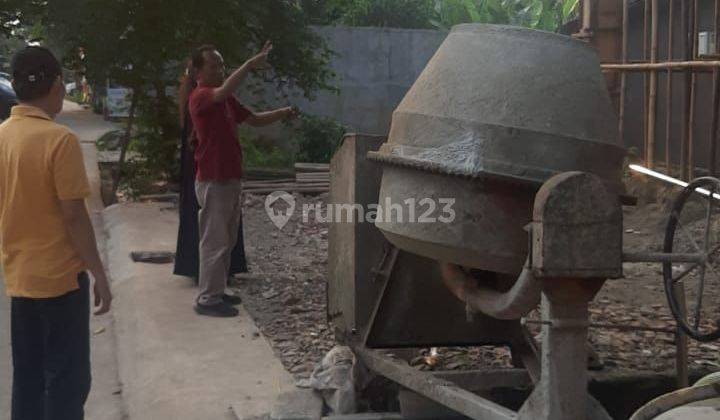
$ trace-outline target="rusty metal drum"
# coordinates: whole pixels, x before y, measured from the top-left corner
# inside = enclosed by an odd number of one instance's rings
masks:
[[[615,190],[621,192],[624,149],[618,144],[617,121],[595,51],[582,41],[551,33],[507,26],[467,24],[455,26],[394,112],[388,141],[376,152],[370,152],[369,157],[384,166],[379,203],[386,217],[378,217],[375,223],[389,241],[401,249],[420,255],[473,268],[509,274],[519,273],[527,254],[528,236],[524,228],[530,221],[534,194],[544,181],[561,172],[579,170],[598,175]],[[386,207],[399,205],[404,211],[404,217],[398,217]]]

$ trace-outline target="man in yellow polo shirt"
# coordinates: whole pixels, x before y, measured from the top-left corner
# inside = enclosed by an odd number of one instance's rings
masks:
[[[28,47],[18,52],[12,59],[13,87],[21,104],[12,109],[11,116],[0,127],[0,259],[4,273],[7,295],[11,297],[11,324],[13,368],[12,420],[81,420],[84,416],[84,404],[90,389],[89,296],[89,278],[84,270],[89,270],[95,279],[94,288],[96,314],[106,313],[110,309],[111,293],[96,245],[94,233],[84,201],[90,192],[78,139],[69,129],[54,122],[54,117],[61,111],[65,93],[60,64],[49,50],[39,47]]]

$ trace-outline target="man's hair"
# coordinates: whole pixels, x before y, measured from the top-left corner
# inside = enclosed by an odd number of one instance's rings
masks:
[[[205,64],[205,57],[204,52],[211,52],[216,50],[215,46],[209,44],[205,44],[195,49],[192,54],[191,59],[192,64],[192,68],[196,70],[200,70]]]
[[[13,82],[13,87],[19,100],[24,101],[31,101],[44,97],[48,95],[57,77],[62,75],[62,69],[60,64],[53,54],[46,48],[35,46],[29,46],[17,52],[13,57],[11,63]]]

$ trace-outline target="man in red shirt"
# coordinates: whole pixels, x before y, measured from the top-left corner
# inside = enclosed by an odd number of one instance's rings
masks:
[[[192,61],[196,74],[198,85],[190,96],[188,108],[194,128],[197,141],[195,152],[196,171],[196,193],[201,209],[199,213],[200,249],[199,291],[194,308],[198,314],[219,317],[235,317],[239,311],[231,305],[239,303],[238,299],[224,293],[230,266],[231,252],[236,243],[241,214],[241,199],[242,152],[237,133],[237,125],[243,122],[255,127],[264,126],[296,115],[295,111],[289,107],[261,113],[254,113],[239,103],[234,94],[251,70],[265,65],[272,46],[269,41],[259,54],[250,59],[224,80],[224,61],[219,52],[212,46],[203,46],[193,53]]]

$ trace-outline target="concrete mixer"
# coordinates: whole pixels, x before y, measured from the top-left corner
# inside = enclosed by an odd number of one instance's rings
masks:
[[[490,25],[460,25],[453,29],[393,114],[389,138],[349,134],[331,162],[330,205],[377,206],[375,223],[353,219],[332,221],[329,234],[328,316],[339,340],[350,345],[369,369],[417,393],[472,419],[538,419],[556,420],[609,419],[607,412],[587,391],[587,361],[588,305],[607,279],[621,278],[623,261],[685,262],[695,267],[708,263],[712,249],[683,254],[672,251],[672,243],[659,253],[622,252],[623,149],[617,142],[617,123],[596,54],[588,44],[564,36],[520,28]],[[384,348],[499,345],[509,346],[515,368],[504,371],[435,374],[419,371],[383,352]],[[488,391],[494,387],[530,384],[534,390],[517,412],[491,400]],[[540,305],[543,322],[542,344],[538,345],[520,320]],[[700,185],[720,191],[720,182],[705,180]],[[437,203],[452,203],[450,214],[440,215],[444,207]],[[404,211],[415,217],[397,217]],[[706,332],[696,334],[710,340]]]

